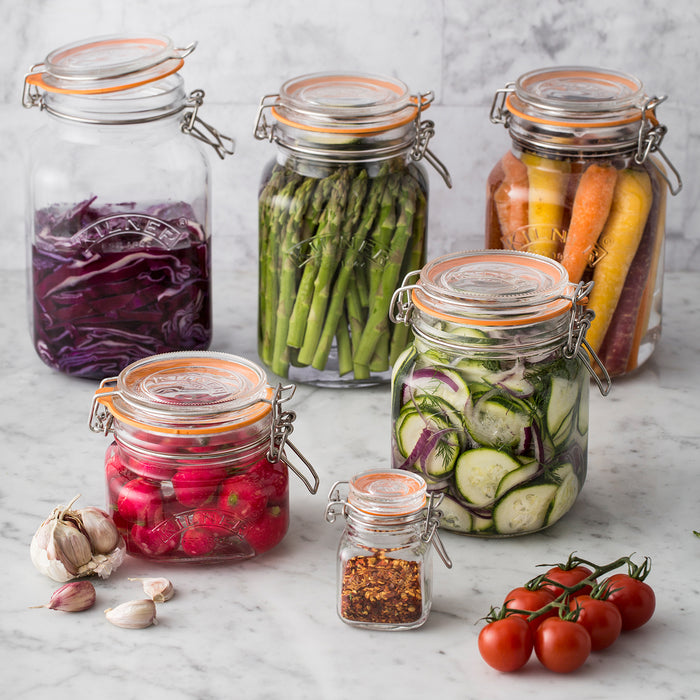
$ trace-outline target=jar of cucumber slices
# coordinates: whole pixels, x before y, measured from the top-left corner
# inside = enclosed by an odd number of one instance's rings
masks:
[[[461,533],[491,538],[531,533],[551,526],[571,509],[584,483],[587,469],[589,378],[593,377],[604,396],[611,388],[608,374],[584,338],[592,317],[584,305],[593,283],[570,283],[563,265],[547,257],[518,251],[487,250],[455,253],[434,259],[421,270],[408,275],[392,300],[392,320],[411,326],[414,340],[395,363],[392,380],[392,467],[420,473],[427,480],[429,491],[443,493],[441,527]]]

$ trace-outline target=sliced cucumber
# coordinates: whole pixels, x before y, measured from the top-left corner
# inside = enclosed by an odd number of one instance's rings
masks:
[[[399,417],[396,428],[397,445],[404,458],[408,458],[418,446],[418,453],[415,458],[415,463],[424,468],[429,475],[437,477],[442,476],[450,472],[453,468],[461,447],[459,437],[452,424],[444,417],[438,414],[432,414],[420,413],[416,410],[405,410]],[[418,445],[419,441],[423,441],[423,446]]]
[[[525,483],[534,477],[540,470],[540,466],[537,460],[531,460],[518,468],[504,475],[501,479],[495,493],[495,499],[498,499],[512,489]]]
[[[524,533],[538,530],[543,527],[550,506],[557,490],[557,486],[553,484],[541,484],[517,489],[504,496],[495,507],[493,513],[495,528],[498,533],[503,535]]]
[[[519,462],[507,454],[491,448],[476,448],[468,451],[459,456],[455,466],[454,478],[456,487],[465,499],[469,502],[479,506],[490,505],[493,501],[499,484],[505,475],[521,467]]]
[[[442,517],[440,523],[441,527],[459,532],[470,532],[472,529],[472,515],[469,510],[452,498],[445,497],[440,504],[439,508],[442,513]]]
[[[551,436],[560,435],[563,431],[565,422],[568,422],[569,428],[577,409],[579,397],[579,386],[578,382],[569,380],[561,377],[554,376],[551,381],[550,395],[547,406],[547,428]]]
[[[551,525],[558,521],[562,516],[570,510],[577,498],[579,491],[579,482],[572,465],[567,463],[559,467],[555,471],[555,475],[560,481],[557,490],[546,517],[547,525]]]
[[[587,381],[582,383],[581,392],[579,398],[579,403],[577,421],[577,430],[582,435],[587,435],[589,424],[589,384]]]
[[[469,433],[478,444],[496,448],[517,446],[521,441],[525,428],[531,424],[531,419],[526,405],[518,400],[495,395],[490,398],[481,398],[466,412],[465,420]]]

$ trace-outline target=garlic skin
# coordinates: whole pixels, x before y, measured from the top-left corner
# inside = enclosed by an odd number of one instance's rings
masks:
[[[134,600],[123,603],[114,608],[109,608],[104,611],[107,620],[114,625],[120,627],[128,629],[142,629],[157,624],[156,613],[156,606],[153,600],[147,599]]]
[[[174,596],[175,590],[171,582],[166,578],[129,578],[130,581],[142,581],[143,589],[147,596],[156,603],[162,603],[168,601]]]
[[[105,579],[122,564],[127,549],[124,540],[118,533],[116,543],[111,550],[103,553],[95,550],[103,549],[110,538],[111,528],[98,520],[96,543],[92,542],[79,511],[74,511],[70,508],[80,496],[76,496],[67,506],[56,507],[35,533],[30,544],[30,557],[37,570],[58,582],[64,583],[73,579],[96,574]],[[87,517],[91,525],[95,517],[92,513]],[[108,520],[112,527],[114,522]]]
[[[86,610],[90,608],[94,605],[96,598],[96,593],[93,584],[85,580],[68,583],[53,592],[48,603],[40,606],[32,606],[36,608],[47,608],[53,610],[58,610],[68,612],[78,612]]]
[[[106,554],[112,551],[117,546],[120,537],[116,526],[113,521],[107,513],[100,509],[95,507],[86,507],[77,511],[92,548],[93,554]]]

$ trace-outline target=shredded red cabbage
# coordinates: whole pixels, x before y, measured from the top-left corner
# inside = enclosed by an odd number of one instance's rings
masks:
[[[48,366],[72,375],[90,378],[114,376],[133,361],[157,353],[208,348],[211,340],[210,259],[209,240],[190,206],[184,203],[139,206],[133,203],[97,207],[93,198],[70,207],[55,205],[36,212],[34,243],[32,249],[34,343],[39,356]]]

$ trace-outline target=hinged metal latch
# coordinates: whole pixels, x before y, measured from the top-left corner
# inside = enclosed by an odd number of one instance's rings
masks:
[[[447,168],[442,162],[428,147],[428,143],[435,133],[435,125],[433,121],[429,120],[421,121],[422,110],[430,104],[434,99],[434,94],[431,90],[416,97],[417,111],[415,120],[416,128],[416,135],[412,151],[411,156],[414,161],[418,161],[424,158],[438,173],[442,177],[448,188],[452,188],[452,183],[450,174]]]
[[[226,155],[233,155],[235,151],[235,141],[231,138],[223,134],[198,116],[199,107],[202,105],[205,94],[203,90],[198,89],[191,92],[188,98],[188,105],[193,109],[184,113],[181,125],[182,132],[186,133],[211,146],[220,158],[224,159]]]
[[[507,129],[510,119],[510,112],[506,109],[505,104],[507,98],[515,89],[515,83],[511,82],[506,84],[504,88],[499,89],[495,92],[490,111],[490,121],[495,124],[503,124]]]

